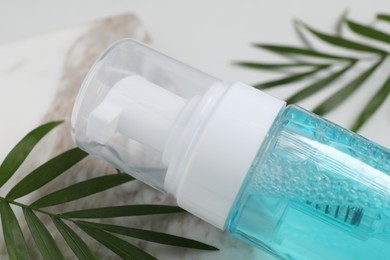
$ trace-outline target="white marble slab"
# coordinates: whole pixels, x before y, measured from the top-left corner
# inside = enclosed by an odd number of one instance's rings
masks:
[[[0,161],[2,161],[7,153],[16,143],[23,136],[41,121],[47,110],[54,98],[59,86],[59,81],[62,71],[62,66],[69,47],[86,29],[86,27],[81,27],[58,32],[0,46],[0,118],[1,122],[0,133]]]

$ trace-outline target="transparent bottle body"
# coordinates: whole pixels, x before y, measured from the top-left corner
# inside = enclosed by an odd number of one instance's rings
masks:
[[[212,85],[220,80],[180,62],[141,43],[130,39],[123,39],[111,45],[99,58],[89,72],[83,83],[74,106],[71,123],[72,135],[78,147],[108,162],[116,168],[128,173],[151,186],[168,193],[164,185],[168,167],[163,161],[163,149],[157,149],[132,135],[132,130],[148,133],[151,139],[164,131],[158,128],[157,122],[169,122],[169,115],[156,113],[163,110],[160,103],[146,99],[138,92],[148,86],[136,80],[128,84],[122,85],[120,90],[112,91],[119,83],[128,78],[142,78],[147,85],[154,85],[157,89],[166,93],[172,93],[184,102],[190,101],[193,97],[205,94]],[[101,116],[97,123],[91,124],[91,114]],[[154,120],[149,120],[149,125],[141,124],[147,121],[148,115],[154,116]],[[107,102],[108,98],[112,98],[115,91],[115,98]],[[105,136],[105,138],[96,138],[96,136]],[[128,111],[133,112],[130,117]],[[102,105],[107,103],[111,106]]]
[[[295,106],[288,106],[279,115],[269,133],[266,141],[259,150],[227,220],[226,227],[233,235],[258,247],[265,249],[275,256],[287,259],[390,259],[390,151],[358,135],[340,127]]]

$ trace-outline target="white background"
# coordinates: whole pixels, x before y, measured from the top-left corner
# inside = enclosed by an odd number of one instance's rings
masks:
[[[323,31],[332,32],[336,22],[344,10],[349,9],[349,17],[364,23],[372,23],[377,12],[390,12],[390,2],[386,0],[332,0],[324,1],[302,0],[215,0],[201,1],[165,0],[161,1],[143,0],[69,0],[65,1],[53,0],[0,0],[0,44],[8,47],[16,42],[65,29],[86,25],[92,21],[113,15],[131,12],[137,15],[150,33],[153,46],[178,59],[225,80],[242,81],[249,84],[262,81],[271,75],[240,68],[232,65],[232,61],[243,60],[270,61],[269,55],[254,48],[250,44],[255,42],[287,44],[300,44],[292,25],[293,18],[297,18]],[[40,89],[39,100],[23,95],[23,91],[13,91],[8,87],[0,86],[0,99],[10,103],[20,102],[24,106],[17,112],[5,103],[1,106],[0,119],[2,128],[12,127],[5,132],[0,132],[0,144],[6,143],[0,154],[0,160],[18,139],[38,123],[46,106],[55,94]],[[390,125],[390,102],[387,102],[375,122],[371,127],[365,127],[361,133],[387,146],[390,146],[390,139],[382,136],[388,136],[388,128],[382,127],[382,124]],[[348,127],[356,113],[351,109],[341,109],[330,115],[330,119]],[[347,104],[347,108],[361,106],[360,100],[367,100],[365,93]],[[271,93],[283,99],[292,93],[283,88]],[[59,73],[58,70],[47,69],[47,78]],[[303,107],[311,108],[311,102],[302,103]],[[14,131],[15,125],[11,121],[17,121],[18,131]],[[368,94],[372,94],[373,90],[366,90]],[[8,55],[7,60],[13,58]],[[26,75],[18,75],[22,78]]]
[[[155,46],[179,59],[208,71],[215,75],[228,80],[237,80],[236,74],[226,70],[231,60],[248,58],[261,57],[249,44],[254,42],[299,43],[292,26],[292,19],[297,18],[323,30],[332,30],[336,21],[343,11],[349,9],[349,16],[366,23],[373,21],[376,13],[381,12],[390,12],[390,2],[386,0],[333,0],[323,1],[301,0],[201,0],[193,1],[171,0],[69,0],[65,1],[53,0],[0,0],[0,43],[9,42],[70,27],[75,27],[97,19],[121,13],[132,12],[138,15],[145,24],[151,35]],[[242,81],[246,81],[252,78],[244,76],[238,79]]]

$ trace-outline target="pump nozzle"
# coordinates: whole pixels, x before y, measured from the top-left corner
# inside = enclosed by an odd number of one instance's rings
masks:
[[[129,76],[121,80],[115,84],[104,99],[102,103],[93,110],[90,115],[87,126],[87,134],[97,142],[105,145],[109,139],[117,132],[130,137],[137,141],[157,150],[163,153],[165,144],[167,140],[171,129],[176,119],[186,104],[186,100],[162,88],[139,76]]]

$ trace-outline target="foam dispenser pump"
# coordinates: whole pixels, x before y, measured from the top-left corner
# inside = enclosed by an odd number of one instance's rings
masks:
[[[156,188],[174,196],[179,206],[219,228],[228,230],[231,234],[276,256],[289,259],[390,259],[390,151],[383,147],[294,105],[287,106],[284,102],[243,83],[226,82],[197,70],[131,39],[124,39],[110,46],[94,65],[85,80],[76,101],[71,121],[73,138],[78,146],[87,152],[105,160],[115,167]]]

